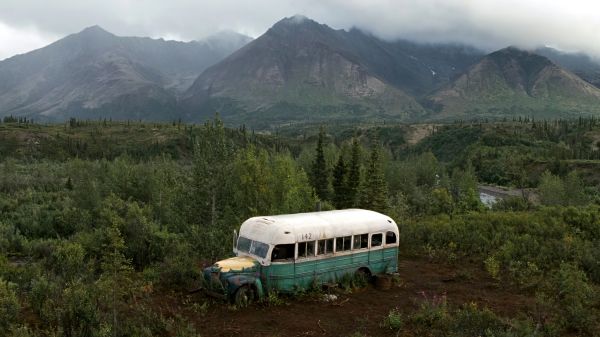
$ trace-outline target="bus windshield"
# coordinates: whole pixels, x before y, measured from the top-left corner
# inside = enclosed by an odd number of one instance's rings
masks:
[[[241,252],[248,253],[259,257],[264,259],[267,255],[269,249],[269,245],[264,243],[246,238],[240,236],[238,240],[237,246],[237,250]]]

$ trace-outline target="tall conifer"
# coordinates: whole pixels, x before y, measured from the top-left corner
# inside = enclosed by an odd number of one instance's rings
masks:
[[[371,152],[370,160],[369,159],[365,181],[364,189],[361,202],[361,207],[372,210],[381,212],[385,212],[387,208],[387,185],[385,179],[381,157],[379,146],[378,146],[376,142]]]
[[[346,188],[347,193],[348,207],[354,207],[358,205],[358,199],[361,182],[361,149],[360,144],[356,138],[354,138],[352,143],[351,152],[351,156],[348,171],[347,187]]]
[[[345,208],[352,207],[352,205],[348,197],[348,172],[347,167],[342,154],[340,153],[338,160],[333,172],[333,181],[332,183],[334,192],[333,201],[334,205],[337,209],[341,209]]]
[[[323,127],[321,127],[318,138],[316,153],[312,168],[312,183],[315,190],[316,194],[320,200],[327,200],[329,192],[329,182],[328,175],[324,153],[324,144],[325,131]]]

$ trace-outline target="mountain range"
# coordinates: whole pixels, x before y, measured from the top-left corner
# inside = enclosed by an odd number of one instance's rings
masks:
[[[23,116],[44,121],[61,121],[72,117],[95,119],[105,118],[124,119],[203,121],[218,112],[226,122],[266,127],[296,122],[344,120],[387,120],[408,121],[447,120],[470,118],[500,118],[519,115],[553,118],[600,114],[600,64],[586,55],[561,52],[547,47],[529,51],[509,47],[489,54],[472,47],[456,44],[422,44],[403,40],[387,41],[357,29],[336,30],[300,15],[280,20],[260,37],[254,39],[232,32],[224,32],[199,41],[180,42],[146,38],[116,36],[96,26],[66,37],[46,47],[0,61],[0,116]]]
[[[161,120],[171,120],[179,115],[177,95],[189,87],[200,73],[250,41],[251,38],[231,32],[223,32],[205,39],[188,43],[136,37],[118,37],[96,26],[85,29],[79,33],[68,36],[50,45],[23,55],[18,55],[0,62],[0,115],[26,116],[37,120],[60,121],[70,117]]]

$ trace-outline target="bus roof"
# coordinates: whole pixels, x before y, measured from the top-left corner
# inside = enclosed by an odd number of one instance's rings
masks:
[[[330,211],[254,217],[247,220],[241,225],[240,236],[265,243],[272,244],[292,244],[298,242],[377,232],[392,231],[398,235],[398,228],[393,219],[381,213],[360,209],[347,209]]]

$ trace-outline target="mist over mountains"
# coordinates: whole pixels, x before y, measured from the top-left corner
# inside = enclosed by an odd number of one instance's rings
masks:
[[[219,112],[227,123],[266,126],[295,122],[329,120],[384,120],[413,121],[481,118],[502,118],[520,115],[555,118],[600,114],[600,65],[585,55],[564,53],[548,48],[529,51],[508,48],[489,54],[468,46],[453,44],[421,44],[402,40],[389,42],[359,30],[336,30],[304,17],[297,16],[281,20],[256,40],[231,32],[224,32],[200,41],[180,42],[146,38],[116,36],[96,26],[66,37],[46,47],[0,61],[0,116],[22,116],[41,121],[62,121],[69,118],[99,119],[103,118],[124,119],[201,121]]]

